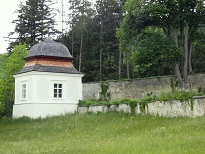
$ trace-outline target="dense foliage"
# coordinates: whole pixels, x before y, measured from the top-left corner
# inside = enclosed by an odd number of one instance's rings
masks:
[[[137,77],[144,77],[157,76],[168,75],[173,74],[172,67],[173,67],[171,64],[172,60],[176,59],[181,56],[182,56],[171,42],[166,37],[161,29],[157,28],[147,27],[142,33],[142,34],[137,37],[135,41],[136,41],[135,45],[133,45],[133,51],[131,57],[131,61],[133,66],[133,70],[136,75],[137,73]]]
[[[85,73],[84,81],[88,82],[92,81],[107,80],[118,79],[119,55],[119,43],[116,37],[116,28],[120,26],[120,22],[122,19],[123,6],[124,0],[97,0],[94,6],[91,7],[90,3],[86,0],[82,1],[79,0],[71,3],[71,16],[69,16],[71,19],[71,27],[69,31],[65,34],[61,35],[58,40],[65,44],[70,50],[75,59],[74,60],[74,64],[76,68]]]
[[[155,27],[163,29],[164,35],[172,45],[170,46],[165,46],[169,48],[167,52],[171,53],[170,54],[170,58],[173,69],[178,81],[180,88],[187,88],[187,84],[188,74],[192,72],[192,55],[193,36],[198,29],[205,24],[205,11],[204,1],[200,0],[151,0],[147,1],[139,0],[127,0],[125,7],[126,11],[127,11],[124,17],[120,28],[118,31],[118,36],[122,45],[122,49],[129,50],[132,55],[134,49],[129,47],[136,46],[137,42],[136,41],[136,37],[142,34],[145,29],[149,26]],[[162,41],[161,40],[162,46],[158,48],[157,43],[151,45],[151,48],[159,50],[163,50],[164,49],[163,45],[167,44]],[[141,48],[137,48],[137,50],[142,50],[142,52],[146,53],[144,59],[150,54],[149,50],[145,52]],[[149,68],[149,63],[141,68],[144,69]],[[170,52],[170,48],[173,51],[177,51],[175,52]],[[160,55],[164,56],[164,52]],[[159,39],[156,36],[155,39]],[[173,50],[173,47],[174,45],[175,49]],[[150,42],[148,39],[146,41]],[[172,57],[176,57],[173,59]],[[178,53],[178,55],[175,54]]]
[[[26,48],[26,44],[22,44],[24,45],[19,45],[15,46],[10,55],[4,54],[0,55],[0,117],[3,116],[11,116],[12,112],[13,105],[14,101],[14,87],[15,89],[14,83],[14,79],[13,75],[19,71],[22,68],[24,64],[23,58],[26,56],[27,52]]]
[[[203,0],[130,0],[96,0],[94,4],[87,0],[69,0],[68,16],[64,16],[68,29],[62,29],[62,34],[57,37],[56,41],[61,42],[67,46],[74,58],[74,64],[77,69],[85,74],[83,81],[88,82],[106,80],[113,80],[129,78],[169,75],[176,74],[180,88],[186,88],[187,79],[189,74],[193,72],[202,73],[205,71],[205,65],[204,61],[205,55],[205,43],[204,39],[205,35],[205,9]],[[14,46],[17,44],[22,44],[27,43],[27,50],[34,44],[51,35],[57,36],[58,33],[55,28],[56,22],[54,19],[56,11],[51,7],[54,1],[48,0],[27,0],[25,4],[20,3],[19,8],[16,12],[18,13],[18,18],[13,21],[15,28],[14,32],[11,32],[9,37],[11,41],[8,54],[0,54],[0,114],[11,114],[11,105],[13,101],[14,78],[12,77],[22,66],[24,62],[22,59],[26,52],[25,46]]]

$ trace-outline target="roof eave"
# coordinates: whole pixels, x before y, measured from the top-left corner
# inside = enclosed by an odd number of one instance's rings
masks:
[[[59,59],[63,59],[72,60],[75,58],[71,57],[67,57],[53,56],[40,55],[36,55],[34,56],[24,57],[24,60],[27,60],[35,58],[48,58]]]

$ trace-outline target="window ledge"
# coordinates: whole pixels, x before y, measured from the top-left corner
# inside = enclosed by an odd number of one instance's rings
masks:
[[[52,100],[66,100],[63,98],[52,98]]]

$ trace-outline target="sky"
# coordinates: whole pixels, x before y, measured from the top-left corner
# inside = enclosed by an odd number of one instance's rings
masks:
[[[21,2],[25,4],[26,0],[5,0],[0,6],[0,41],[0,54],[8,52],[6,50],[6,49],[9,45],[9,41],[6,41],[6,38],[10,32],[13,32],[15,28],[15,24],[12,24],[12,21],[16,19],[18,15],[14,12],[19,8],[20,1]],[[61,30],[62,24],[61,26],[61,21],[58,19],[61,19],[61,15],[58,14],[57,16],[58,22],[59,23],[57,29],[60,30]],[[58,3],[56,4],[55,8],[60,8],[62,5],[61,0],[57,0]],[[69,0],[64,0],[65,5],[63,6],[66,7],[67,1]]]
[[[7,37],[9,32],[10,32],[14,31],[14,27],[16,26],[11,23],[13,19],[14,20],[17,19],[17,14],[14,13],[17,8],[18,10],[18,3],[19,5],[20,1],[25,2],[25,0],[5,0],[0,6],[0,18],[1,22],[0,27],[0,54],[6,52],[6,48],[8,47],[9,43],[7,40],[6,42],[4,37]]]

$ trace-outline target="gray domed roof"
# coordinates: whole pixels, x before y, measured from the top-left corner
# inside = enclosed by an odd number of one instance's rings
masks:
[[[24,58],[28,58],[37,56],[41,56],[58,57],[69,58],[73,58],[70,53],[67,47],[64,45],[60,43],[56,42],[49,38],[48,38],[43,41],[31,47],[26,57]]]

